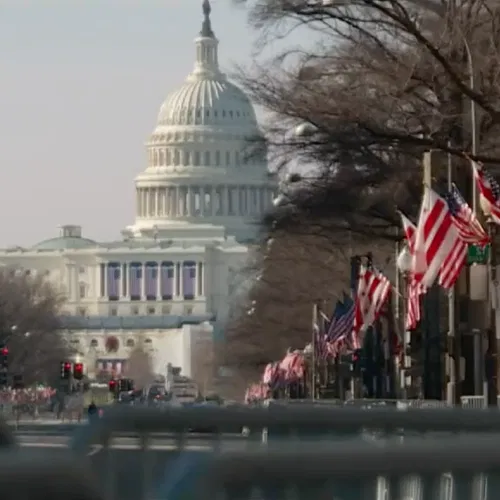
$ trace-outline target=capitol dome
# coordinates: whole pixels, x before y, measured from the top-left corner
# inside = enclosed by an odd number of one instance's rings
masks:
[[[274,178],[269,174],[263,138],[250,99],[220,71],[218,57],[218,42],[211,25],[209,0],[203,0],[203,27],[195,40],[196,54],[194,69],[180,88],[170,94],[161,105],[156,125],[147,144],[148,166],[135,180],[137,200],[136,221],[124,231],[128,237],[143,237],[168,238],[174,229],[189,231],[210,225],[225,228],[227,233],[242,239],[249,239],[255,232],[256,223],[271,206],[276,187]]]
[[[250,101],[243,91],[220,74],[218,78],[203,80],[195,79],[187,82],[179,89],[175,91],[166,99],[161,107],[158,118],[158,125],[165,126],[206,125],[229,127],[251,127],[257,130],[258,126],[254,110]]]

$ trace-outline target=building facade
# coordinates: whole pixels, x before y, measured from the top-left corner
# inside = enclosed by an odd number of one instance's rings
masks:
[[[168,97],[161,106],[156,126],[146,144],[147,156],[146,169],[135,178],[136,202],[136,220],[122,231],[123,238],[118,241],[98,242],[86,237],[78,225],[63,225],[57,237],[47,239],[29,248],[14,247],[0,252],[0,264],[18,268],[27,273],[44,275],[63,291],[67,298],[62,323],[69,339],[91,374],[95,372],[121,372],[130,350],[140,344],[152,353],[156,372],[164,374],[167,363],[182,367],[183,374],[189,376],[192,371],[191,343],[224,324],[227,317],[229,296],[257,231],[258,221],[271,205],[276,189],[275,178],[269,174],[265,150],[253,107],[247,96],[220,71],[218,60],[218,41],[211,26],[209,1],[204,0],[202,29],[195,41],[195,67],[182,86]]]

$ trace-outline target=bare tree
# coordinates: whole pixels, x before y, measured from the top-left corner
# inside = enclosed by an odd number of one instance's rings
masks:
[[[134,380],[134,385],[137,389],[141,389],[152,383],[155,377],[154,376],[151,357],[141,346],[138,346],[133,349],[127,361],[125,371],[127,376]]]
[[[268,221],[292,231],[309,234],[313,231],[331,234],[348,230],[365,235],[394,238],[394,227],[399,222],[395,212],[396,205],[410,213],[415,212],[420,192],[420,159],[423,150],[433,148],[460,157],[465,153],[485,163],[499,162],[500,82],[500,9],[489,0],[458,0],[451,2],[436,0],[358,0],[351,2],[332,0],[247,0],[251,22],[261,35],[261,44],[272,38],[286,39],[291,31],[300,30],[304,44],[299,48],[288,48],[266,63],[239,72],[240,80],[256,102],[271,113],[267,134],[269,151],[279,169],[297,161],[315,166],[314,173],[289,192],[287,201]],[[477,129],[480,147],[473,155],[469,107],[471,101],[477,108]],[[463,162],[456,166],[465,194],[469,194],[471,181],[469,166]],[[304,123],[309,125],[299,137],[290,133],[291,129]],[[313,228],[309,227],[312,220],[318,223]]]
[[[71,353],[70,349],[61,331],[58,317],[65,299],[48,281],[41,277],[32,277],[12,268],[1,268],[0,273],[0,343],[9,348],[9,372],[14,375],[22,375],[25,383],[42,382],[54,382],[58,375],[61,361],[67,359]]]
[[[344,292],[350,294],[350,258],[355,250],[363,254],[372,251],[375,259],[387,273],[391,271],[388,258],[392,256],[394,247],[389,244],[371,244],[358,238],[351,241],[332,241],[317,235],[299,235],[282,230],[275,230],[271,239],[261,245],[248,272],[252,274],[253,285],[233,314],[226,331],[226,341],[221,348],[219,364],[232,370],[231,385],[236,385],[238,377],[245,381],[254,379],[260,374],[267,363],[282,359],[288,348],[300,349],[312,340],[312,305],[316,302],[321,303],[325,314],[330,317],[337,300],[342,300]],[[237,388],[242,395],[242,387]]]

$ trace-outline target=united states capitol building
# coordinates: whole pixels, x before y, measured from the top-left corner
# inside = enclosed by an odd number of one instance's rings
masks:
[[[160,108],[156,125],[146,144],[146,167],[135,179],[136,202],[135,221],[122,230],[122,240],[101,243],[87,238],[81,227],[75,224],[62,226],[59,234],[27,248],[16,247],[0,251],[0,264],[17,267],[28,273],[44,275],[62,289],[67,296],[62,324],[70,342],[84,362],[90,376],[102,372],[118,373],[126,368],[126,361],[132,349],[139,345],[151,353],[156,373],[164,373],[168,363],[182,368],[182,373],[189,376],[194,372],[196,344],[213,342],[214,330],[221,330],[228,315],[229,302],[238,281],[238,271],[245,262],[251,242],[256,237],[258,220],[271,204],[276,190],[276,179],[269,174],[265,151],[256,145],[262,137],[251,102],[247,96],[220,72],[218,60],[218,41],[212,29],[209,2],[205,0],[203,7],[203,25],[195,44],[196,59],[193,70],[181,87],[168,96]]]

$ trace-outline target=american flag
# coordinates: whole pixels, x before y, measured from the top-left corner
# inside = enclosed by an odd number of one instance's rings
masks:
[[[164,262],[161,266],[161,293],[163,299],[172,298],[173,294],[174,272],[174,267],[173,263],[168,262]]]
[[[478,163],[472,162],[473,171],[477,186],[484,199],[490,204],[491,218],[496,224],[500,224],[500,186],[494,177]]]
[[[343,338],[347,338],[351,332],[353,327],[355,315],[355,302],[351,298],[344,294],[344,300],[340,314],[335,320],[331,322],[327,335],[330,342],[335,342]]]
[[[344,304],[339,299],[336,303],[332,316],[328,325],[328,327],[326,330],[326,334],[327,340],[332,340],[333,330],[338,319],[343,315],[344,311]]]
[[[420,297],[426,293],[426,289],[424,285],[416,282],[411,276],[408,276],[406,316],[405,319],[405,328],[408,330],[414,330],[421,318]],[[409,252],[413,256],[415,244],[416,227],[404,214],[400,212],[404,232]]]
[[[424,192],[420,214],[416,232],[412,263],[412,275],[417,284],[421,284],[427,288],[433,285],[439,274],[439,283],[443,288],[448,289],[454,285],[465,263],[467,251],[467,244],[461,240],[458,230],[452,221],[451,213],[445,200],[426,185]]]
[[[425,290],[418,284],[414,281],[410,280],[407,287],[407,307],[405,321],[405,327],[407,331],[413,330],[416,328],[421,318],[420,297],[425,294]]]
[[[452,217],[452,221],[459,233],[461,239],[466,243],[484,246],[489,242],[489,237],[470,207],[464,199],[456,186],[453,183],[451,190],[444,193],[444,198],[448,205]]]
[[[130,296],[133,298],[141,298],[142,272],[142,264],[136,263],[131,263],[130,266],[130,276],[129,280]]]
[[[157,296],[158,274],[158,267],[156,263],[147,263],[145,273],[145,280],[146,298],[154,300]]]
[[[109,263],[107,267],[107,286],[108,294],[109,298],[115,299],[119,298],[120,294],[120,264],[113,263]]]
[[[274,362],[272,363],[268,363],[265,368],[263,374],[262,379],[262,383],[267,384],[273,391],[277,387],[280,381],[280,362]]]
[[[354,349],[360,349],[362,345],[362,341],[361,334],[365,332],[367,328],[373,324],[378,318],[391,290],[391,285],[389,280],[380,272],[374,269],[369,269],[364,266],[360,267],[358,286],[355,303],[355,313],[354,322],[352,330],[352,343]]]

